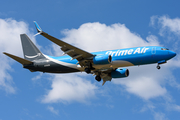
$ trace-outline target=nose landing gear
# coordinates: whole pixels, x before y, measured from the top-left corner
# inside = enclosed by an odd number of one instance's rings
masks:
[[[157,62],[158,63],[157,68],[158,69],[162,68],[158,65],[166,63],[166,60],[162,60]]]
[[[158,69],[162,68],[160,67],[158,63],[157,68]]]

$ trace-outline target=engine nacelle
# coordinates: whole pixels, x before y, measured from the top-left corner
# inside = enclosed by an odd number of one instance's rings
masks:
[[[112,59],[111,55],[98,55],[100,56],[95,56],[93,59],[93,63],[96,65],[100,65],[107,64],[111,63]]]
[[[117,69],[111,72],[111,77],[114,78],[119,78],[128,77],[129,75],[129,70],[125,68],[121,69]]]

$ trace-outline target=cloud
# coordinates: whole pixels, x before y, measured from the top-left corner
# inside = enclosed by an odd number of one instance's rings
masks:
[[[48,106],[47,109],[54,114],[58,115],[59,113],[59,111],[54,109],[52,106]]]
[[[158,41],[156,40],[150,41],[148,42],[144,40],[137,34],[132,32],[123,24],[118,23],[108,26],[104,24],[98,23],[100,22],[97,22],[93,23],[87,23],[83,24],[77,29],[65,30],[61,32],[66,36],[63,39],[62,37],[63,40],[76,46],[80,48],[90,52],[103,50],[116,49],[132,47],[152,45],[158,45]]]
[[[36,76],[31,79],[31,80],[35,81],[41,79],[43,74],[42,72],[40,73]]]
[[[1,54],[0,55],[1,62],[0,77],[0,88],[5,91],[9,93],[14,93],[16,92],[15,85],[11,76],[9,72],[13,70],[12,69],[10,65],[11,65],[16,62],[3,54],[1,53],[3,52],[8,52],[21,57],[23,56],[21,43],[20,40],[20,34],[24,33],[28,34],[28,35],[35,44],[40,48],[41,47],[37,45],[32,33],[29,30],[28,24],[22,21],[18,21],[8,18],[10,19],[0,19],[0,50]],[[95,97],[95,89],[97,89],[97,87],[86,80],[84,81],[82,77],[82,76],[74,74],[69,74],[67,75],[51,75],[53,80],[52,87],[52,88],[45,97],[43,101],[44,102],[55,102],[59,101],[66,102],[77,101],[82,102],[86,102],[86,100],[92,97]],[[43,74],[39,74],[39,75],[31,79],[33,80],[37,80],[41,78]]]
[[[175,104],[166,103],[166,109],[170,111],[176,111],[180,112],[180,106]]]
[[[12,69],[10,65],[14,62],[14,61],[9,58],[3,54],[1,53],[4,52],[8,52],[14,54],[18,56],[22,56],[22,52],[20,40],[20,34],[25,33],[26,33],[30,36],[32,36],[31,32],[29,30],[28,26],[25,22],[21,21],[17,21],[10,18],[8,19],[0,19],[0,55],[1,62],[0,77],[0,89],[4,90],[8,93],[15,93],[15,87],[11,76],[9,73]]]
[[[174,78],[170,69],[172,66],[163,65],[161,66],[161,70],[157,70],[156,67],[155,63],[154,65],[147,65],[136,67],[131,67],[129,68],[130,72],[130,76],[128,78],[120,79],[114,79],[113,81],[114,83],[123,85],[127,91],[141,97],[142,98],[146,100],[157,97],[161,96],[165,96],[168,94],[165,85],[166,83],[170,84],[174,87],[178,87],[178,83],[175,83],[175,79]],[[171,82],[171,81],[174,81],[173,85]],[[169,64],[168,62],[167,64]]]
[[[65,30],[62,32],[65,36],[63,40],[88,51],[95,51],[113,49],[127,48],[129,47],[146,46],[159,45],[158,39],[156,36],[152,35],[147,36],[146,40],[143,40],[137,33],[131,32],[124,24],[116,23],[118,24],[113,24],[109,26],[96,22],[94,23],[86,23],[82,25],[77,29]],[[157,73],[155,66],[141,66],[143,67],[138,67],[130,68],[130,76],[129,78],[121,79],[113,79],[112,82],[116,84],[120,84],[125,86],[125,89],[129,92],[139,96],[145,99],[147,99],[159,96],[166,94],[167,90],[163,87],[161,85],[161,80],[163,79],[159,74],[155,74]],[[163,72],[160,72],[162,76]],[[154,91],[159,91],[157,92]]]
[[[137,34],[132,32],[123,24],[118,23],[108,26],[107,25],[96,22],[94,23],[86,23],[82,25],[77,29],[66,30],[62,31],[65,37],[61,39],[80,48],[90,52],[95,51],[105,50],[112,49],[117,49],[130,47],[154,45],[159,45],[159,44],[156,37],[152,35],[148,36],[146,40],[144,40]],[[61,102],[69,102],[73,101],[84,102],[89,99],[95,97],[95,91],[98,87],[94,85],[85,79],[81,76],[74,74],[69,74],[67,75],[53,75],[53,79],[51,88],[43,98],[42,100],[44,103]],[[149,92],[150,96],[150,97],[144,93],[138,93],[140,97],[149,98],[153,96],[161,95],[165,93],[167,91],[160,86],[155,84],[159,84],[150,80],[152,79],[148,79],[148,80],[152,85],[156,85],[156,89],[157,88],[162,91],[159,91],[159,93],[154,94]],[[55,54],[58,55],[60,51],[58,47],[52,44],[52,46],[54,49]],[[131,82],[128,82],[131,88],[127,91],[137,90],[131,85]],[[138,90],[134,92],[135,95],[138,91]],[[143,81],[143,83],[147,83],[145,82],[142,80],[138,82]],[[117,81],[113,83],[117,84]],[[149,91],[151,90],[150,88]]]
[[[157,120],[168,120],[168,118],[166,118],[165,114],[161,112],[154,112],[154,119]]]
[[[180,44],[179,37],[180,39],[180,18],[171,18],[167,15],[162,15],[164,16],[152,16],[151,19],[150,25],[154,27],[159,29],[159,34],[165,38],[165,40],[163,42],[164,45],[167,46],[177,53],[176,59],[171,60],[168,64],[167,63],[168,68],[173,68],[172,71],[175,69],[178,69],[180,66],[180,55],[179,57],[180,52],[179,48]],[[176,78],[172,75],[171,74],[171,79],[168,79],[170,85],[179,89],[180,89],[180,85],[176,80]]]
[[[176,39],[179,39],[180,37],[180,18],[175,18],[171,19],[168,15],[163,15],[165,16],[152,16],[151,19],[150,25],[154,27],[154,28],[158,28],[159,30],[159,35],[165,38],[165,41],[164,39],[163,44],[171,49],[175,50],[176,51],[180,52],[179,48],[180,44],[180,42]]]
[[[159,111],[158,108],[159,110],[159,106],[157,107],[156,108],[154,104],[153,106],[153,103],[149,101],[146,101],[146,105],[145,103],[144,105],[141,109],[140,111],[141,113],[149,111],[147,112],[151,112],[154,118],[154,120],[168,120],[167,115],[166,117],[166,113],[165,115],[164,113]]]
[[[118,49],[131,47],[144,46],[160,46],[158,38],[154,35],[150,35],[146,37],[146,40],[142,39],[138,34],[131,31],[123,24],[118,23],[107,26],[106,24],[102,24],[98,22],[88,23],[83,24],[77,29],[68,29],[61,31],[64,36],[62,40],[67,42],[80,48],[90,52],[103,50]],[[130,70],[130,75],[128,78],[114,79],[112,81],[114,84],[124,86],[126,92],[136,95],[146,100],[153,98],[166,96],[168,94],[165,86],[167,82],[165,81],[170,81],[174,80],[172,70],[172,62],[162,65],[162,70],[157,70],[155,65],[148,65],[137,67],[128,67]],[[95,96],[95,92],[96,86],[92,84],[82,77],[75,75],[69,75],[62,77],[62,75],[56,75],[53,80],[52,87],[45,96],[43,101],[47,103],[50,102],[59,102],[68,101],[66,102],[73,101],[84,101],[88,95],[85,95],[92,90],[91,96]],[[83,87],[82,84],[84,85],[88,83],[87,87],[84,87],[86,93],[80,91],[78,87]],[[52,45],[56,55],[59,50],[57,46]],[[80,92],[76,97],[76,92],[72,92],[75,91]],[[105,85],[112,84],[107,82]],[[78,79],[79,83],[75,83]]]
[[[74,74],[66,74],[56,75],[52,75],[52,83],[51,88],[53,88],[46,93],[48,94],[44,96],[42,100],[42,102],[47,103],[56,103],[58,102],[69,103],[74,101],[86,103],[87,101],[88,100],[94,97],[95,97],[95,90],[97,90],[97,88],[95,85],[91,84],[91,82],[86,80],[83,76],[76,73],[72,73]]]
[[[180,35],[180,18],[177,18],[171,19],[167,16],[162,16],[158,18],[158,21],[161,26],[161,33],[162,35],[164,31],[165,33],[165,30],[172,32],[178,35]]]

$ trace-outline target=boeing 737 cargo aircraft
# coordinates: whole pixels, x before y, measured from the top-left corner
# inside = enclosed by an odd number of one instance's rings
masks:
[[[100,82],[103,78],[103,86],[106,81],[110,81],[114,78],[121,78],[129,76],[129,70],[121,67],[142,65],[149,64],[157,63],[157,69],[161,69],[159,65],[165,63],[170,59],[177,55],[175,53],[166,48],[157,46],[148,46],[131,48],[123,49],[112,50],[97,52],[90,53],[74,46],[69,44],[50,35],[49,35],[42,30],[36,22],[34,22],[39,35],[40,34],[56,44],[60,46],[62,51],[63,51],[65,56],[54,57],[43,54],[33,43],[26,34],[20,34],[24,55],[24,59],[8,53],[4,52],[4,54],[10,57],[23,65],[24,68],[28,69],[32,72],[37,71],[51,73],[68,73],[84,71],[89,74],[89,73],[95,75],[95,79]]]

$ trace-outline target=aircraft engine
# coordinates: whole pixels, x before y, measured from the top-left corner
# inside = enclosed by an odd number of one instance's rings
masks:
[[[111,72],[111,77],[114,78],[119,78],[128,77],[129,75],[129,70],[125,68],[121,69],[117,69]]]
[[[112,59],[111,55],[98,55],[100,56],[95,56],[93,59],[93,63],[96,65],[102,65],[111,63]]]

